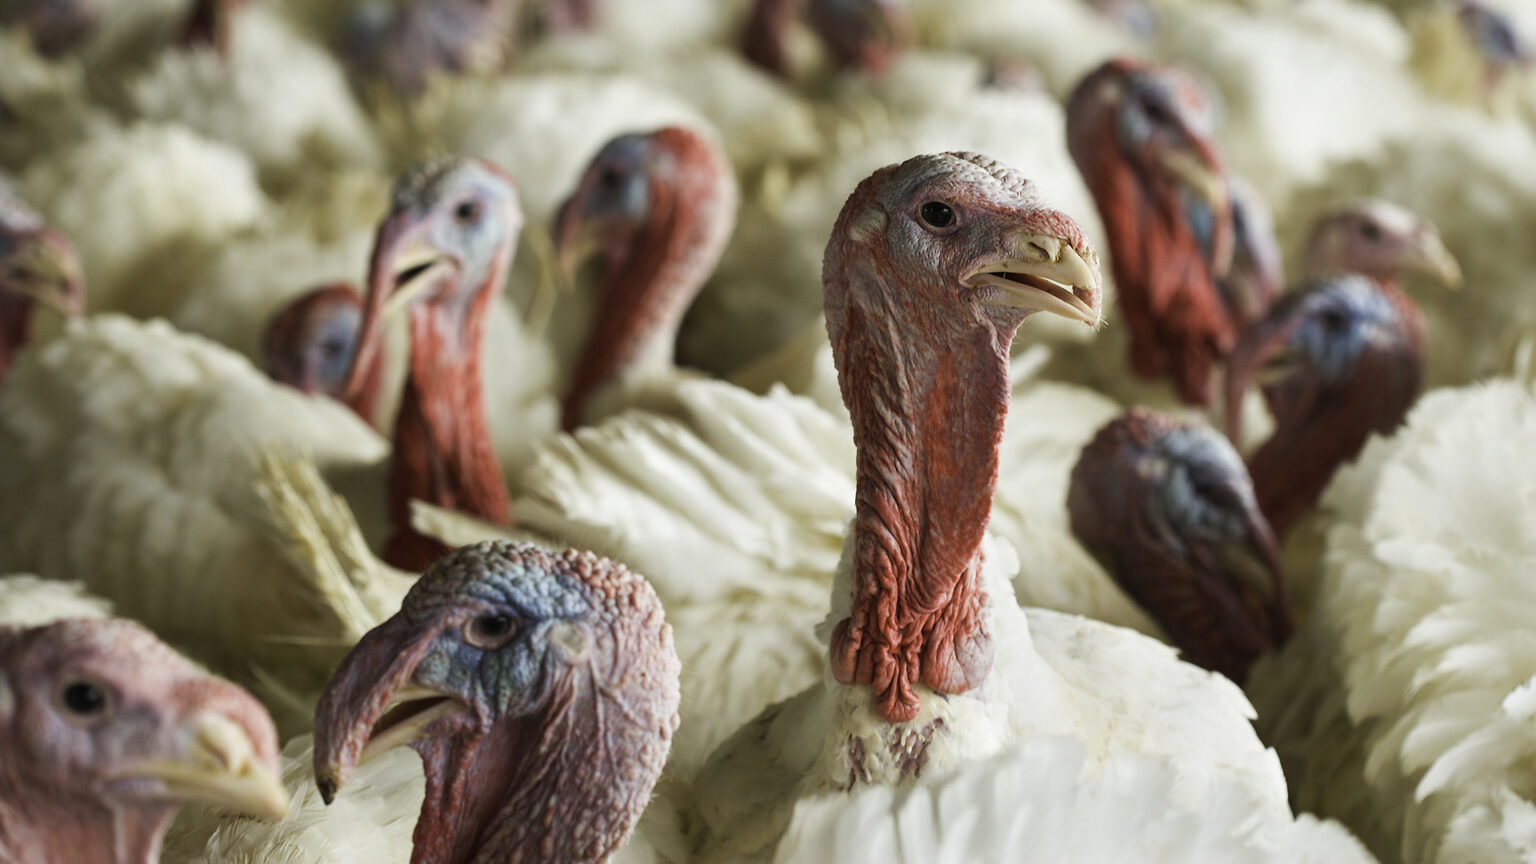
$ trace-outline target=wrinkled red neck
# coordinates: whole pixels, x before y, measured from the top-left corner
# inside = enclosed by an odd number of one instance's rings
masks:
[[[431,739],[418,746],[427,765],[425,801],[415,830],[412,864],[541,864],[545,862],[601,864],[619,847],[644,808],[665,758],[667,739],[656,734],[671,722],[649,710],[653,701],[628,694],[614,705],[595,686],[558,686],[546,712],[506,722],[470,742],[463,739]],[[655,737],[654,748],[636,743]]]
[[[732,218],[723,203],[718,179],[703,171],[680,172],[680,187],[656,198],[656,211],[630,242],[628,256],[609,265],[601,287],[598,307],[572,381],[562,404],[562,427],[568,432],[582,423],[589,400],[595,393],[654,352],[665,352],[669,360],[682,318],[714,268],[731,230]]]
[[[111,810],[95,802],[78,800],[15,800],[8,793],[0,801],[0,860],[10,864],[60,864],[64,862],[90,862],[94,864],[158,864],[164,834],[174,815],[174,810],[164,808]],[[20,794],[36,797],[36,789],[28,789]]]
[[[841,316],[840,333],[832,334],[844,397],[851,416],[858,455],[852,613],[834,628],[829,658],[839,683],[871,685],[881,714],[892,723],[912,720],[921,708],[916,688],[919,682],[942,694],[959,694],[979,685],[991,667],[991,640],[986,629],[981,544],[991,510],[1003,424],[1009,400],[1008,351],[1016,325],[1005,332],[992,327],[942,327],[946,332],[913,338],[895,310],[870,308],[850,302]],[[885,291],[862,291],[864,298],[879,298]]]
[[[388,484],[388,512],[394,531],[385,549],[385,559],[394,566],[415,571],[424,569],[449,550],[443,544],[416,531],[410,524],[410,500],[417,499],[502,525],[509,522],[510,501],[492,444],[484,407],[480,362],[486,315],[506,266],[493,267],[489,282],[461,309],[424,304],[411,312],[411,364],[397,418]]]
[[[1259,506],[1278,537],[1283,535],[1316,505],[1338,468],[1355,459],[1373,434],[1390,432],[1401,423],[1421,390],[1423,371],[1423,317],[1408,297],[1388,282],[1377,281],[1397,309],[1407,331],[1402,341],[1385,350],[1373,350],[1358,361],[1347,379],[1325,389],[1313,382],[1282,403],[1267,398],[1277,421],[1273,434],[1249,459],[1249,468]]]

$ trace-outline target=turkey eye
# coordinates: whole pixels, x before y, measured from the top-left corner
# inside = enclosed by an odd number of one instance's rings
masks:
[[[497,614],[487,614],[473,619],[466,628],[466,637],[470,643],[482,648],[498,647],[513,630],[513,621],[509,616]]]
[[[1321,321],[1323,325],[1327,330],[1336,332],[1344,329],[1348,322],[1348,318],[1342,311],[1330,308],[1325,310],[1321,313]]]
[[[1368,241],[1374,242],[1380,239],[1381,235],[1381,231],[1377,224],[1373,222],[1364,222],[1361,226],[1361,235]]]
[[[75,682],[66,686],[60,693],[60,701],[69,712],[80,717],[95,717],[105,712],[107,705],[107,696],[99,687],[85,682]]]
[[[604,167],[599,176],[599,184],[608,189],[613,189],[619,186],[622,179],[621,173],[616,169],[612,167]]]
[[[955,223],[955,215],[953,209],[944,203],[936,201],[930,201],[921,206],[920,215],[923,221],[930,226],[936,228],[947,228]]]
[[[473,200],[469,200],[463,202],[458,205],[455,211],[455,218],[462,223],[468,223],[476,221],[480,217],[481,209],[479,203]]]

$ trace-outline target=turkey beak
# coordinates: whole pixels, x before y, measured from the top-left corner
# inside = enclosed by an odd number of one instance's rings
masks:
[[[82,269],[72,245],[58,232],[46,228],[22,240],[19,251],[0,264],[0,281],[9,289],[66,318],[76,317],[81,314],[83,303],[83,284]]]
[[[1231,265],[1235,240],[1230,218],[1231,197],[1227,178],[1220,159],[1212,147],[1198,139],[1192,139],[1188,146],[1161,151],[1160,162],[1184,189],[1208,206],[1217,218],[1212,240],[1211,263],[1213,272],[1219,275],[1227,272]]]
[[[381,230],[380,245],[382,253],[387,256],[383,261],[387,266],[376,269],[375,276],[385,279],[387,283],[373,287],[386,291],[386,299],[380,313],[386,319],[393,318],[431,290],[455,266],[452,258],[427,240],[429,223],[421,220],[413,213],[403,213],[385,222]]]
[[[406,309],[457,267],[455,259],[432,245],[427,239],[431,222],[413,209],[402,209],[391,214],[379,227],[370,264],[368,288],[351,368],[342,394],[349,399],[357,398],[366,384],[369,370],[383,342],[384,322]]]
[[[398,614],[364,636],[339,666],[316,707],[314,765],[316,785],[328,805],[356,767],[395,747],[408,746],[431,736],[438,721],[471,713],[458,696],[415,684],[412,679],[419,664],[430,651],[438,632],[434,629],[416,633]]]
[[[982,263],[970,269],[961,279],[961,285],[990,290],[985,302],[1008,307],[1044,311],[1096,326],[1100,319],[1101,278],[1096,253],[1090,248],[1081,252],[1064,239],[1050,235],[1022,232],[1007,240],[1008,254]]]
[[[1403,272],[1420,274],[1436,281],[1447,288],[1455,290],[1464,286],[1463,274],[1458,261],[1445,245],[1437,230],[1426,226],[1417,233],[1415,240],[1402,264]]]
[[[271,821],[281,820],[289,808],[289,796],[279,780],[275,765],[265,765],[248,733],[232,720],[216,714],[203,714],[195,718],[187,732],[187,743],[183,752],[172,758],[143,761],[130,766],[112,782],[137,784],[147,780],[158,785],[157,795],[173,801],[206,803],[240,814]]]
[[[1172,149],[1161,152],[1161,163],[1184,186],[1218,213],[1226,213],[1229,205],[1229,193],[1227,181],[1214,155],[1209,148],[1197,143],[1188,148]]]

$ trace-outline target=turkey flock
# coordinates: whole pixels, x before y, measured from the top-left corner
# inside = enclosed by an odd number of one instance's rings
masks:
[[[1524,295],[1536,256],[1536,3],[1514,0],[0,0],[0,864],[624,864],[1253,862],[1475,864],[1536,861],[1536,292]]]

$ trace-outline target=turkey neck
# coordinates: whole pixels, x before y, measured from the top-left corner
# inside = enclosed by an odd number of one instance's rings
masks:
[[[57,864],[68,861],[90,862],[94,864],[155,864],[159,861],[162,838],[174,815],[173,810],[123,808],[115,811],[94,802],[75,800],[33,800],[18,806],[18,799],[0,800],[0,860],[10,864]],[[36,789],[23,791],[22,795],[37,796]],[[0,798],[11,798],[8,792]]]
[[[33,303],[29,298],[13,296],[0,290],[0,383],[3,381],[17,353],[31,341],[33,330],[32,316]]]
[[[893,307],[875,308],[888,293],[877,286],[848,292],[865,302],[850,300],[840,320],[841,333],[832,333],[845,400],[853,423],[857,462],[852,613],[834,629],[830,649],[831,669],[839,683],[871,685],[881,714],[892,723],[915,719],[921,705],[915,687],[919,682],[942,694],[960,694],[980,684],[991,667],[991,641],[985,627],[981,543],[991,510],[1003,424],[1009,400],[1008,348],[1018,325],[964,324],[936,316],[910,326]],[[856,278],[877,281],[882,277],[864,273]]]
[[[510,247],[500,249],[484,285],[464,304],[455,306],[451,299],[440,303],[424,303],[410,312],[411,348],[410,368],[396,423],[393,454],[388,479],[389,515],[394,531],[386,549],[386,559],[394,566],[412,570],[424,569],[448,550],[443,544],[416,531],[410,523],[410,499],[417,499],[499,524],[508,523],[510,502],[489,434],[482,392],[480,361],[486,314],[506,271],[510,255]]]
[[[426,770],[426,793],[414,837],[412,864],[598,864],[608,861],[650,799],[650,791],[664,763],[668,739],[657,736],[657,729],[670,729],[671,717],[643,687],[644,676],[628,675],[629,686],[568,679],[562,682],[545,712],[505,722],[472,742],[436,738],[417,745],[426,764],[446,767]]]
[[[712,271],[730,231],[731,217],[720,208],[719,196],[707,188],[685,188],[658,198],[657,211],[628,243],[629,254],[608,266],[600,288],[598,306],[562,408],[562,427],[569,432],[581,423],[590,398],[601,388],[623,375],[636,375],[672,368],[676,337],[684,314]]]

